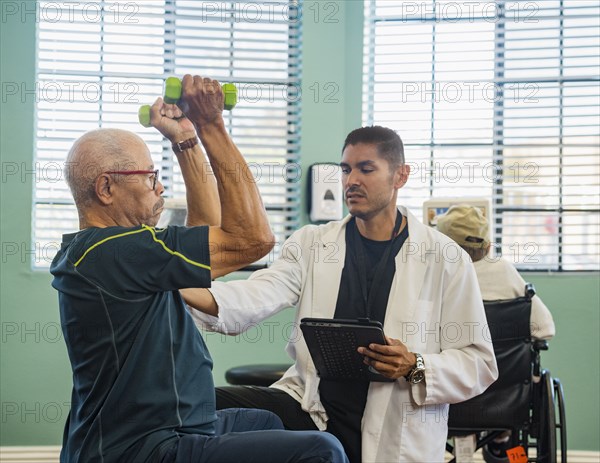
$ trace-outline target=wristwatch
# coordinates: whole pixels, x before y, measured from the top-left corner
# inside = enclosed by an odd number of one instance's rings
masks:
[[[412,384],[417,384],[425,380],[425,367],[423,358],[421,354],[417,353],[413,353],[416,358],[416,364],[409,372],[405,377],[408,382]]]
[[[190,149],[197,145],[199,142],[197,137],[193,137],[191,138],[183,141],[177,142],[172,144],[172,148],[175,153],[178,154],[182,153],[185,150]]]

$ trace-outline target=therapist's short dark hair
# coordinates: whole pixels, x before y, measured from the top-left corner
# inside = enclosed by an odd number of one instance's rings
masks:
[[[382,158],[388,161],[391,169],[397,168],[405,163],[404,150],[403,142],[399,136],[394,130],[380,126],[368,126],[353,130],[347,136],[343,146],[342,153],[348,145],[356,145],[360,143],[376,145],[378,153]]]

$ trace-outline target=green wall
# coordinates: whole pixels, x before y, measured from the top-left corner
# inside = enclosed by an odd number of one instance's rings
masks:
[[[68,412],[71,381],[68,360],[59,329],[57,299],[47,273],[30,271],[31,201],[34,178],[25,171],[32,166],[33,151],[34,101],[32,95],[10,95],[9,86],[15,84],[24,89],[33,89],[35,76],[35,21],[31,14],[22,21],[18,15],[0,18],[0,82],[2,86],[0,121],[0,152],[2,169],[0,187],[0,241],[2,248],[0,283],[0,320],[2,329],[0,347],[0,402],[2,409],[0,428],[0,445],[51,445],[60,443],[64,420]],[[302,165],[305,173],[311,163],[338,160],[343,137],[361,123],[362,33],[362,1],[318,2],[306,1],[304,8],[304,40]],[[560,275],[556,274],[527,275],[554,313],[558,333],[543,361],[544,365],[563,381],[567,400],[569,448],[600,450],[599,375],[599,280],[597,274]],[[214,374],[217,385],[224,385],[224,372],[228,367],[259,362],[287,362],[284,347],[288,324],[293,318],[292,310],[288,310],[237,338],[207,332],[206,338],[215,362]],[[30,2],[12,2],[20,8],[33,8]],[[233,278],[244,278],[239,272]]]

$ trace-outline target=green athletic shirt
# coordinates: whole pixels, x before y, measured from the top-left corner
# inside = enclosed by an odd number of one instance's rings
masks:
[[[160,449],[172,443],[179,435],[189,433],[213,434],[216,419],[212,361],[203,339],[195,326],[177,289],[191,287],[210,287],[210,262],[208,244],[208,227],[169,227],[163,230],[143,226],[134,228],[115,227],[86,229],[74,234],[64,235],[62,246],[51,266],[52,286],[58,290],[61,324],[73,372],[73,384],[71,410],[65,426],[61,462],[146,462],[160,454]]]

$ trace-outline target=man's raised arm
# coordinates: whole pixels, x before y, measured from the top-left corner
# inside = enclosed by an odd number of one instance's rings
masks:
[[[186,191],[187,215],[186,226],[220,225],[221,217],[221,211],[216,181],[210,165],[199,143],[194,125],[183,113],[177,105],[165,103],[162,98],[158,98],[151,108],[151,124],[165,136],[171,143],[181,169]]]
[[[183,94],[181,108],[194,125],[207,154],[217,182],[219,199],[221,207],[221,219],[220,226],[210,226],[209,237],[211,257],[211,274],[213,279],[238,269],[255,261],[267,254],[274,246],[274,239],[268,220],[255,180],[242,155],[231,139],[225,127],[222,115],[224,98],[220,85],[216,80],[187,75],[182,80]]]

